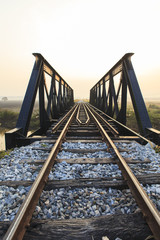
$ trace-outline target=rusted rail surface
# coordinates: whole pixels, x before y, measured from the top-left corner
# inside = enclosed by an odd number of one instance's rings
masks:
[[[71,110],[66,114],[65,115],[52,129],[52,131],[53,133],[57,131],[60,127],[66,120],[69,115],[70,117],[70,115],[72,112],[74,108],[71,108],[73,109],[69,109]]]
[[[87,108],[92,118],[93,118],[97,125],[103,137],[105,142],[110,145],[110,146],[114,151],[118,159],[118,165],[122,172],[122,174],[135,198],[143,213],[143,214],[146,218],[146,220],[152,231],[154,235],[155,239],[159,240],[160,234],[160,215],[159,213],[152,202],[149,198],[146,193],[143,189],[135,176],[132,172],[131,170],[113,142],[100,123],[96,117],[97,114],[93,108],[87,106]],[[99,114],[99,118],[101,119],[101,117]]]
[[[99,109],[98,109],[95,107],[91,105],[90,106],[95,109],[97,113],[102,114],[99,116],[103,116],[103,119],[107,119],[110,120],[118,126],[118,127],[123,129],[123,131],[127,132],[129,136],[133,136],[138,138],[144,143],[149,143],[152,147],[153,145],[153,143],[148,139],[136,132],[120,122],[111,117]]]
[[[60,147],[65,136],[69,126],[76,112],[78,106],[72,108],[72,113],[61,133],[53,147],[48,158],[44,164],[40,172],[32,186],[25,200],[19,210],[14,220],[8,230],[4,238],[4,240],[15,239],[15,240],[22,239],[26,231],[27,226],[28,226],[37,203],[41,193],[44,187],[46,182],[47,182],[48,176],[53,165],[56,157],[58,153]]]

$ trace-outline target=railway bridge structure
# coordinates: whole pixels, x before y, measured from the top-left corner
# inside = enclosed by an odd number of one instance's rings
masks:
[[[1,200],[3,195],[6,199],[2,201],[3,206],[0,211],[0,232],[4,240],[39,239],[64,239],[68,240],[75,239],[99,240],[107,236],[110,240],[114,240],[118,237],[128,240],[149,239],[152,234],[156,240],[160,240],[160,207],[159,203],[160,193],[159,189],[160,175],[159,158],[152,148],[154,143],[160,145],[160,131],[153,129],[131,61],[132,53],[127,53],[91,88],[89,103],[74,103],[74,97],[73,90],[61,76],[44,58],[41,54],[35,53],[35,61],[17,123],[15,128],[6,133],[6,148],[23,147],[14,149],[11,155],[2,160],[3,168],[0,173]],[[130,97],[133,107],[139,131],[138,133],[127,127],[127,112],[128,96]],[[29,128],[34,109],[34,105],[38,98],[39,105],[39,128],[29,135]],[[23,194],[23,198],[18,194]]]
[[[34,53],[35,61],[24,99],[22,104],[17,123],[15,128],[5,134],[6,145],[6,149],[14,147],[28,144],[47,135],[48,128],[71,108],[74,104],[74,95],[73,90],[55,69],[47,61],[40,53]],[[151,140],[156,144],[160,144],[160,131],[153,128],[149,117],[141,91],[139,86],[131,60],[133,53],[127,53],[90,89],[90,104],[103,112],[112,119],[114,119],[116,123],[120,133],[122,136],[139,134],[121,126],[126,126],[127,112],[127,98],[130,97],[133,107],[139,131],[141,135]],[[29,127],[36,99],[39,101],[39,128],[35,131],[29,134]],[[46,80],[49,76],[50,80]]]

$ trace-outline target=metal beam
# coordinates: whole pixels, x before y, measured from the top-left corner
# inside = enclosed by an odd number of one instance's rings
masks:
[[[136,116],[137,121],[139,129],[141,134],[144,135],[146,134],[146,128],[150,128],[152,127],[150,119],[144,102],[140,88],[134,71],[130,58],[128,58],[124,60],[124,70],[127,76],[127,81],[134,109]]]
[[[26,92],[21,109],[16,126],[16,128],[22,128],[22,133],[25,137],[27,134],[29,125],[33,109],[36,96],[38,87],[43,73],[43,63],[41,59],[36,58],[36,60],[33,69],[28,86]]]
[[[94,85],[90,91],[90,99],[92,100],[91,104],[96,107],[102,110],[110,116],[113,117],[115,114],[115,119],[119,121],[124,124],[126,124],[126,119],[127,99],[127,88],[129,91],[133,105],[139,130],[142,135],[146,135],[147,133],[146,129],[152,127],[149,117],[138,83],[131,61],[131,57],[134,53],[127,53]],[[115,80],[114,76],[121,72],[119,87],[116,94],[115,87]],[[99,88],[99,92],[98,96],[94,96],[95,88],[97,92],[98,87]],[[100,90],[102,86],[103,88],[103,94],[104,95],[100,96]],[[121,90],[121,98],[118,97]],[[101,101],[105,107],[101,107]],[[106,83],[109,83],[106,90]],[[118,100],[121,100],[120,104],[118,104]],[[106,94],[104,94],[104,90],[105,88]],[[105,98],[105,102],[103,102],[104,100]]]
[[[39,115],[40,123],[39,130],[35,134],[44,134],[51,123],[53,118],[57,118],[64,113],[65,109],[69,109],[73,104],[73,90],[55,70],[44,58],[40,53],[34,53],[35,58],[36,58],[26,92],[22,105],[16,126],[17,129],[20,129],[20,131],[13,133],[14,137],[11,137],[11,133],[6,136],[6,147],[14,147],[17,142],[15,138],[21,134],[21,138],[26,138],[28,131],[35,102],[37,93],[39,88]],[[45,78],[47,73],[50,77],[51,75],[50,88],[48,92],[46,81]],[[58,94],[56,88],[56,82],[58,82],[59,87]],[[8,136],[10,136],[11,142],[8,137]],[[63,87],[63,92],[61,91]],[[13,143],[13,138],[15,140]]]

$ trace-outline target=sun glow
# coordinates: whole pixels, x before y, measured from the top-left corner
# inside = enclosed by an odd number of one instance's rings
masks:
[[[160,62],[159,58],[160,48],[159,42],[160,42],[159,26],[160,18],[160,2],[157,0],[150,1],[146,0],[130,0],[132,1],[124,0],[120,1],[116,0],[111,1],[107,0],[44,0],[26,1],[17,0],[13,1],[7,0],[1,3],[0,15],[1,25],[1,57],[0,61],[1,71],[1,88],[0,95],[24,95],[28,83],[34,60],[31,54],[33,52],[40,52],[47,60],[69,84],[74,90],[76,98],[84,98],[88,97],[90,88],[127,52],[134,52],[135,54],[132,58],[133,65],[144,95],[153,94],[160,88]]]

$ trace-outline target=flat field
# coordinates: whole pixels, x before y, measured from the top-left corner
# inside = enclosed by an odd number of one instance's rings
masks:
[[[15,127],[17,119],[18,119],[18,115],[20,111],[22,103],[22,101],[14,101],[16,100],[10,101],[12,100],[2,101],[1,99],[0,104],[0,132],[4,132]],[[160,102],[155,102],[149,101],[151,102],[146,102],[146,105],[153,128],[160,130]],[[131,103],[128,103],[127,112],[127,126],[134,130],[138,132],[138,129],[134,111],[132,106]],[[31,125],[30,130],[35,130],[38,125],[38,120],[39,122],[38,115],[38,102],[36,102],[34,107]]]
[[[152,127],[158,130],[160,130],[160,102],[156,102],[154,101],[152,102],[148,102],[144,103],[146,104],[146,106],[152,125]],[[127,126],[136,131],[137,132],[138,132],[138,128],[136,119],[134,111],[131,103],[129,103],[127,109]]]
[[[2,101],[1,99],[0,104],[0,133],[3,133],[15,127],[21,107],[22,103],[22,101],[18,100],[12,100]],[[34,107],[32,120],[33,120],[34,117],[34,121],[32,121],[31,122],[31,127],[34,131],[37,126],[38,122],[37,116],[38,108],[38,103],[36,102]]]

